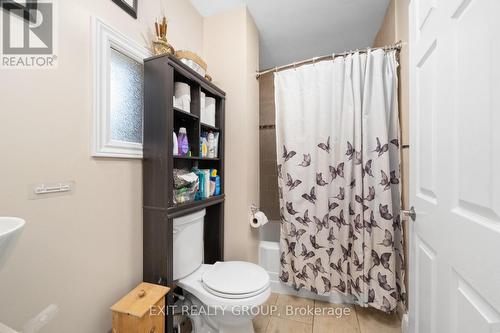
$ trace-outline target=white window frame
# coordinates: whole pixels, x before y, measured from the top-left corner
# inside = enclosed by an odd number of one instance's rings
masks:
[[[96,17],[92,17],[91,27],[92,29],[92,47],[91,51],[92,67],[93,117],[91,152],[94,157],[143,158],[142,144],[115,140],[111,139],[110,112],[110,103],[109,99],[110,93],[110,66],[111,48],[112,48],[137,61],[143,63],[143,60],[151,56],[151,52],[146,48],[109,26],[100,19]]]

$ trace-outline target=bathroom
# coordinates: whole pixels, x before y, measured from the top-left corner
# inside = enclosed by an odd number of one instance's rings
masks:
[[[500,144],[497,94],[500,68],[494,64],[500,43],[493,33],[500,30],[500,2],[493,0],[321,0],[317,1],[195,0],[37,0],[25,1],[1,0],[0,149],[0,333],[32,332],[123,333],[141,331],[121,324],[120,319],[132,321],[152,320],[146,332],[359,332],[494,332],[500,327],[500,269],[494,254],[500,251],[500,212],[495,148]],[[353,167],[362,151],[373,156],[373,166],[360,158],[361,168]],[[129,298],[138,295],[143,311],[133,311]],[[196,188],[175,187],[180,177]],[[343,107],[360,111],[351,120]],[[349,203],[362,205],[351,216]],[[341,183],[349,177],[360,179],[356,184]],[[348,275],[347,288],[337,278]],[[342,78],[360,80],[348,85]],[[189,310],[179,313],[180,304]]]

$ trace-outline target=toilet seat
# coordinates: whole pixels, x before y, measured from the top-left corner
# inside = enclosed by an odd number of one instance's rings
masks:
[[[263,287],[260,289],[256,291],[251,293],[237,294],[232,294],[222,293],[212,289],[210,287],[203,283],[203,285],[208,292],[218,297],[232,299],[242,299],[252,297],[260,294],[266,290],[268,287],[269,289],[269,284],[267,284]]]
[[[247,306],[245,307],[259,306],[265,302],[270,295],[270,284],[268,281],[267,286],[263,286],[254,292],[245,294],[239,293],[234,294],[224,293],[209,289],[202,280],[204,273],[212,270],[214,265],[210,265],[202,264],[196,271],[184,278],[178,281],[177,285],[186,291],[197,297],[204,304],[208,306],[220,307],[221,306],[229,308]],[[259,265],[258,267],[263,270]]]
[[[235,299],[239,299],[251,297],[259,294],[264,290],[270,286],[270,279],[268,273],[261,267],[253,263],[238,261],[232,261],[228,262],[217,262],[202,274],[202,282],[205,288],[211,293],[220,297]]]

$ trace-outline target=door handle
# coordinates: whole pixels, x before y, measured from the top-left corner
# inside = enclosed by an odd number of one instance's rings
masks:
[[[413,206],[410,206],[412,207],[408,210],[401,210],[403,217],[408,217],[413,221],[417,220],[416,219],[416,214],[415,210]]]

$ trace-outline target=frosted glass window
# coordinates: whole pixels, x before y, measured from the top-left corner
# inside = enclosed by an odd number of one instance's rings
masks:
[[[93,76],[92,84],[93,94],[93,108],[92,156],[98,157],[143,158],[143,147],[144,79],[144,59],[151,57],[150,50],[123,35],[94,16],[92,20],[93,42],[92,62]]]
[[[143,93],[144,71],[143,64],[135,60],[112,48],[111,47],[110,64],[110,134],[112,140],[142,144],[143,134]]]

